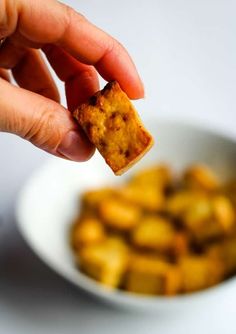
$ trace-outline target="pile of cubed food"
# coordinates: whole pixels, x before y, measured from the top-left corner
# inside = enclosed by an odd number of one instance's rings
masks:
[[[194,165],[189,167],[180,175],[174,175],[167,165],[157,165],[135,173],[129,180],[118,186],[90,190],[84,193],[80,200],[80,212],[71,229],[70,239],[77,266],[84,273],[107,287],[125,290],[129,292],[152,295],[171,295],[182,294],[200,290],[215,285],[236,273],[236,182],[221,183],[213,171],[203,165]]]

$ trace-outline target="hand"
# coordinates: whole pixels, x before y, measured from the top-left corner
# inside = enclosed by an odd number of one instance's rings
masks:
[[[93,25],[85,18],[71,8],[55,0],[0,0],[0,39],[7,37],[0,50],[0,131],[10,132],[30,141],[38,147],[54,155],[77,161],[87,160],[94,153],[94,148],[75,123],[70,112],[76,108],[78,104],[82,102],[99,89],[97,71],[106,81],[117,80],[124,91],[133,99],[143,97],[143,86],[132,61],[125,49],[113,38]],[[65,84],[65,88],[68,110],[59,105],[59,93],[39,49],[43,51],[56,74]],[[9,69],[19,87],[11,84],[9,78]]]

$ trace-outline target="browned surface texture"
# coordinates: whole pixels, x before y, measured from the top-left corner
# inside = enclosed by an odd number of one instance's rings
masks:
[[[95,145],[115,174],[120,175],[130,167],[144,155],[149,150],[153,143],[152,137],[142,124],[135,109],[125,93],[121,89],[117,82],[111,82],[106,85],[104,89],[92,96],[88,102],[83,104],[74,112],[74,116],[89,138],[91,142]]]

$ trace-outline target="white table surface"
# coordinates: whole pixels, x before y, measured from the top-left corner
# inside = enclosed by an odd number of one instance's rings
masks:
[[[156,114],[170,118],[186,118],[206,123],[210,126],[219,128],[226,132],[236,133],[235,127],[236,121],[236,37],[236,2],[232,0],[138,0],[97,0],[75,1],[66,1],[85,15],[92,21],[116,37],[128,48],[136,63],[146,87],[146,99],[136,104],[145,117]],[[121,333],[206,334],[236,334],[236,295],[226,295],[225,300],[200,310],[188,310],[184,313],[147,315],[113,309],[80,292],[55,274],[36,258],[24,242],[15,227],[14,206],[18,191],[30,173],[47,159],[47,154],[40,151],[28,143],[12,135],[0,134],[0,187],[1,191],[0,198],[0,334],[63,333],[71,334],[76,333],[90,334],[109,333],[116,334]],[[63,94],[63,84],[58,83]]]

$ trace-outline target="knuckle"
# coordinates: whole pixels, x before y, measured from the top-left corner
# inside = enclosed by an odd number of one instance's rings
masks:
[[[104,47],[104,54],[102,58],[104,58],[108,57],[112,54],[113,54],[117,57],[119,57],[122,52],[123,48],[122,44],[120,42],[113,38],[110,38],[105,40],[106,43],[106,47]]]
[[[62,3],[62,7],[64,15],[62,15],[63,20],[62,25],[64,28],[64,29],[62,37],[63,40],[63,38],[71,28],[73,24],[73,22],[82,22],[86,20],[86,18],[81,14],[76,11],[71,7],[69,5],[63,4]]]
[[[115,50],[117,44],[116,43],[114,39],[112,38],[110,39],[109,40],[107,44],[106,52],[106,56],[107,55],[111,53]]]
[[[93,67],[88,66],[88,67],[83,70],[80,74],[80,76],[83,76],[83,79],[85,83],[88,82],[90,82],[94,80],[94,76],[96,75],[96,72]]]
[[[36,116],[24,136],[24,138],[28,140],[37,146],[44,149],[48,149],[52,150],[56,148],[58,144],[61,140],[63,134],[61,130],[61,125],[59,121],[58,112],[58,108],[55,103],[50,103],[45,109],[45,103],[42,104],[41,110],[37,110]]]
[[[5,69],[12,69],[16,67],[17,65],[22,63],[27,55],[28,51],[26,47],[20,46],[18,47],[14,46],[10,39],[10,38],[6,40],[6,42],[1,50],[0,57],[0,67],[4,68]]]
[[[119,56],[121,54],[124,49],[123,45],[118,41],[117,40],[113,40],[113,51]]]
[[[18,16],[17,12],[17,8],[16,1],[8,0],[1,0],[0,3],[0,38],[6,37],[13,33],[16,27],[17,23],[17,16]]]

